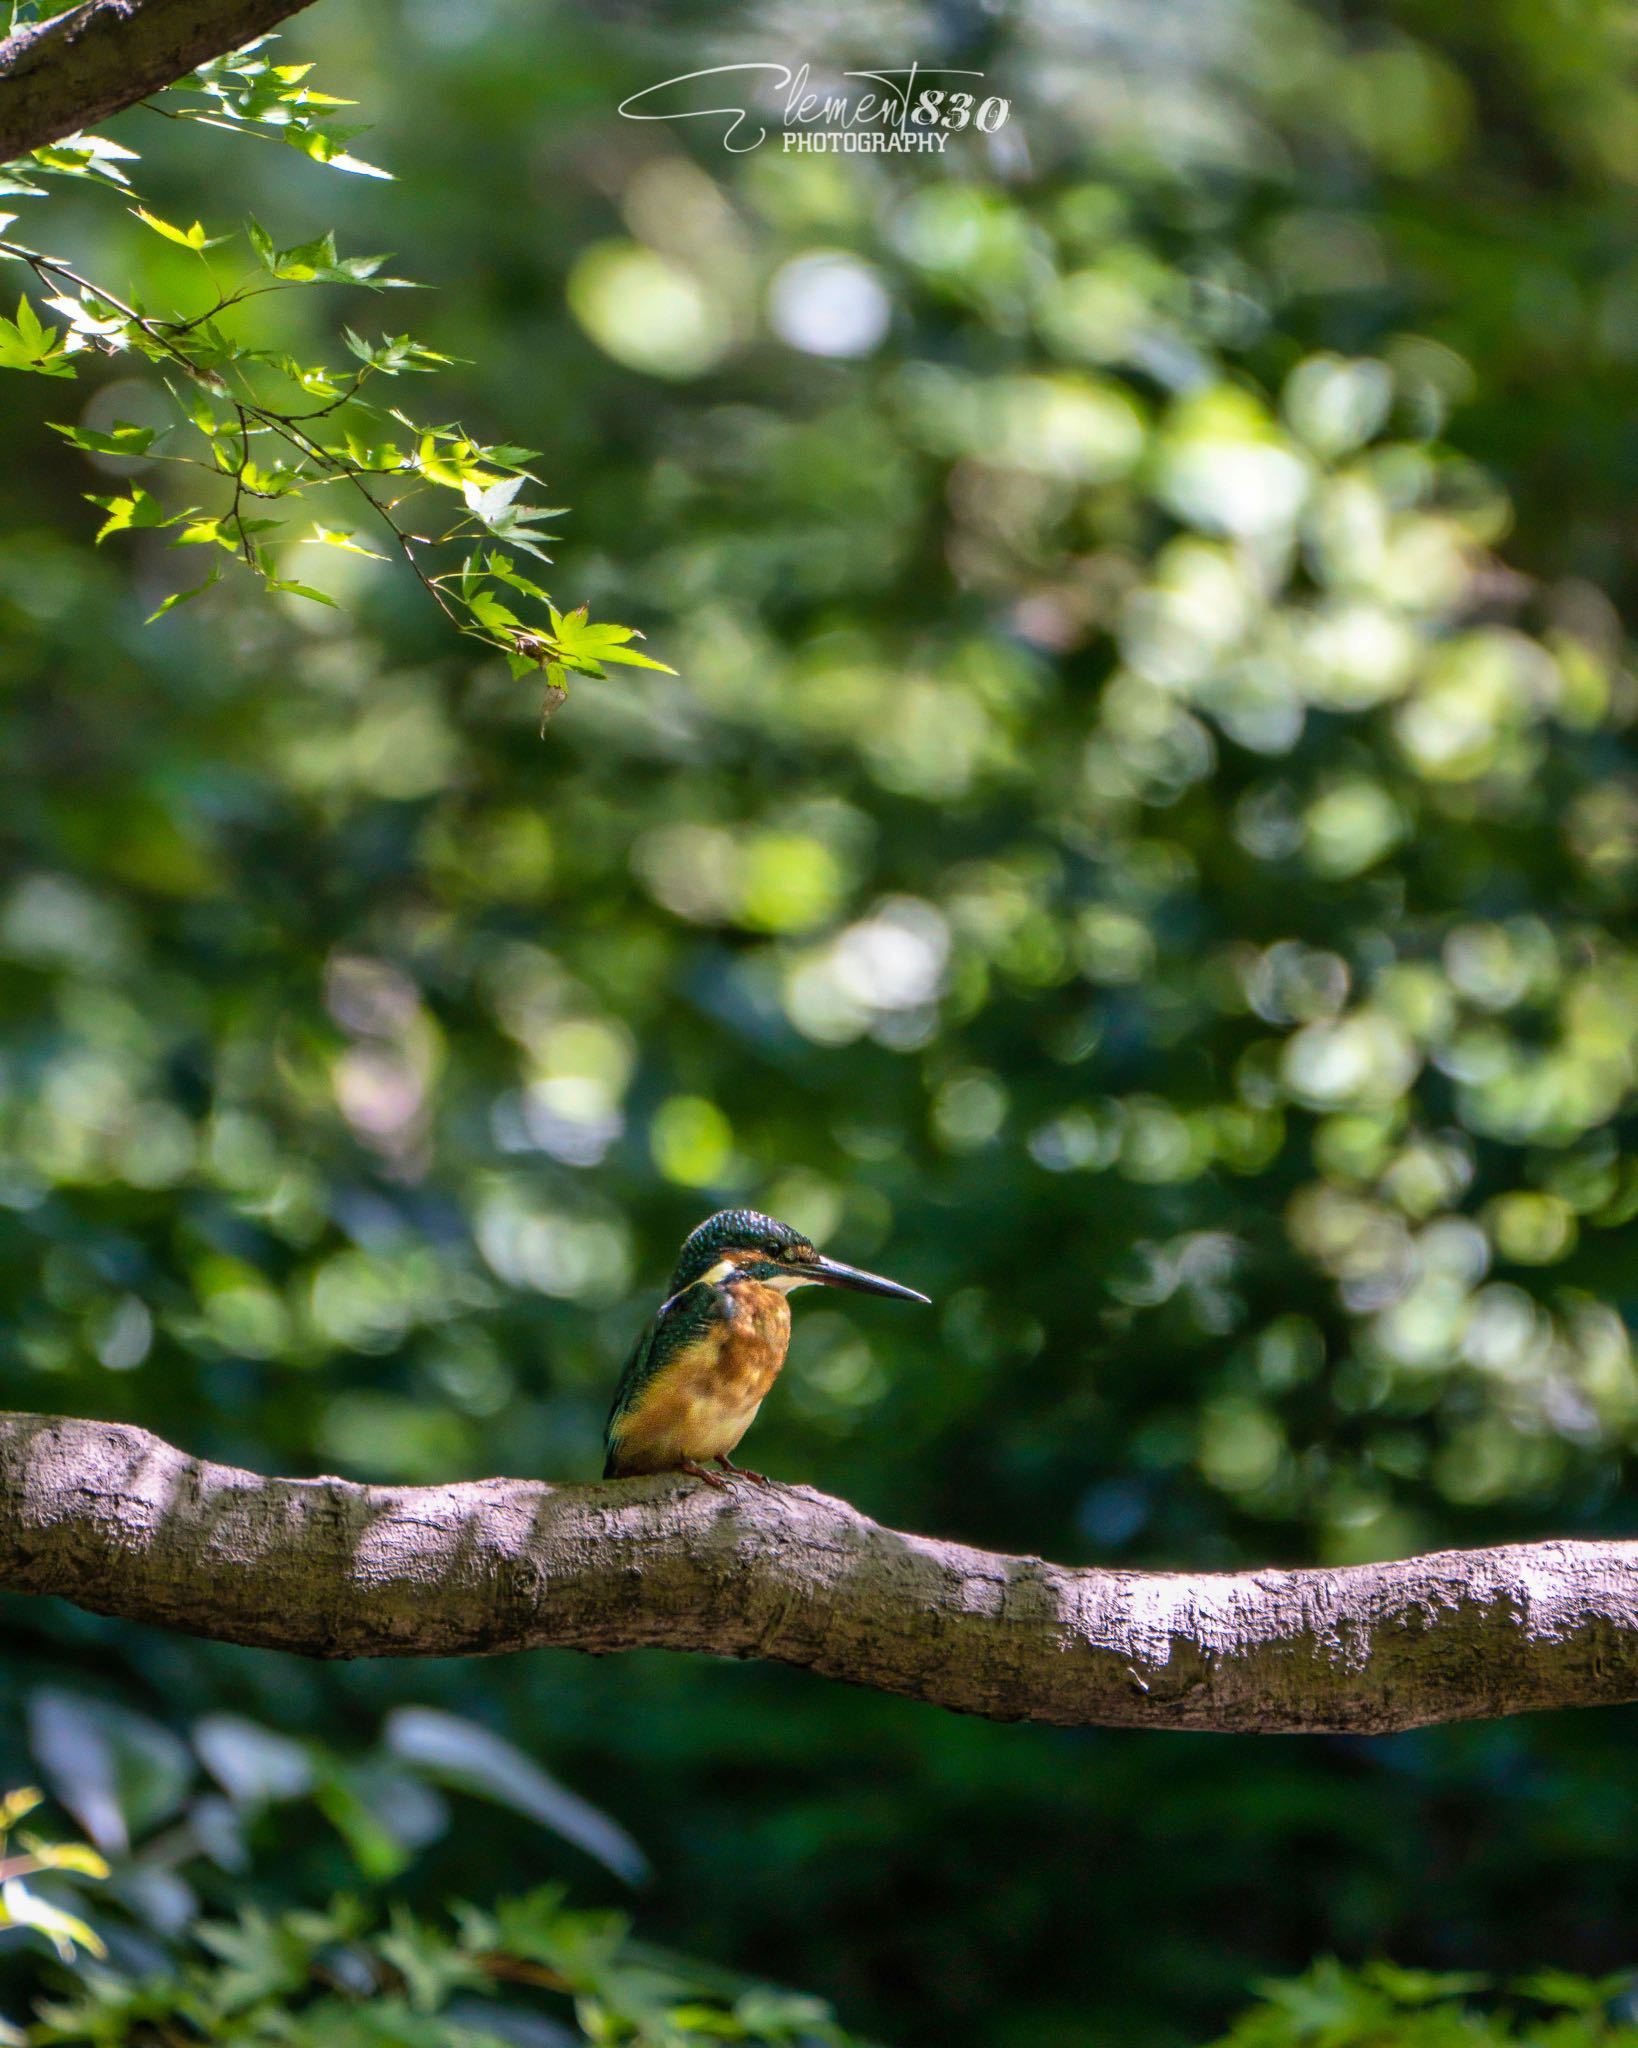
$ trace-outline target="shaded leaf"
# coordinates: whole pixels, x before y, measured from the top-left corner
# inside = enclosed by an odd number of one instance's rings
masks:
[[[80,1947],[98,1958],[107,1954],[105,1944],[84,1920],[54,1905],[24,1884],[23,1880],[14,1878],[0,1884],[0,1923],[33,1930],[41,1934],[51,1943],[60,1961],[66,1964],[73,1960],[75,1949]]]
[[[385,1739],[390,1751],[450,1787],[488,1798],[524,1814],[578,1846],[628,1883],[638,1883],[648,1872],[647,1858],[623,1828],[587,1801],[559,1783],[515,1745],[477,1724],[433,1708],[408,1707],[395,1710],[386,1722]]]

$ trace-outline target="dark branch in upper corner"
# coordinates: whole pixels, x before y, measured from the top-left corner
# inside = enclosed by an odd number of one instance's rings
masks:
[[[201,63],[240,47],[309,4],[311,0],[82,0],[80,4],[45,21],[24,26],[0,43],[0,163],[84,130],[184,77]]]
[[[237,1643],[326,1657],[480,1654],[547,1646],[599,1653],[647,1646],[768,1659],[989,1718],[1246,1732],[1384,1732],[1443,1721],[1638,1699],[1638,1543],[1558,1541],[1341,1568],[1192,1575],[1070,1568],[895,1532],[804,1486],[719,1492],[677,1479],[566,1486],[505,1479],[416,1488],[262,1477],[194,1459],[134,1426],[0,1413],[0,1590],[61,1596],[94,1611]]]

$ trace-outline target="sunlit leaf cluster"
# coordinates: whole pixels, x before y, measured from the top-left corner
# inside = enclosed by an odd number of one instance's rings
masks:
[[[0,1800],[0,1970],[22,1958],[4,1953],[7,1934],[25,1935],[60,1967],[6,1975],[8,1990],[26,1986],[27,2007],[0,2013],[0,2039],[14,2048],[127,2048],[136,2039],[233,2043],[370,2043],[484,2048],[518,2038],[586,2039],[660,2048],[693,2038],[840,2046],[846,2038],[822,2003],[686,1961],[632,1939],[624,1914],[571,1908],[561,1885],[520,1889],[489,1906],[457,1903],[447,1912],[419,1916],[392,1889],[428,1845],[490,1804],[567,1841],[630,1885],[647,1875],[646,1859],[625,1831],[488,1728],[422,1706],[395,1709],[374,1748],[345,1755],[230,1713],[202,1715],[183,1737],[148,1716],[48,1687],[29,1702],[30,1749],[56,1802],[98,1846],[18,1831],[46,1795],[27,1787]],[[344,1849],[345,1893],[272,1913],[246,1893],[244,1878],[266,1843],[316,1825]]]
[[[163,430],[116,419],[108,430],[70,423],[57,429],[72,448],[119,456],[169,480],[164,498],[138,483],[125,496],[93,499],[108,515],[97,538],[134,529],[177,528],[167,546],[213,548],[258,578],[266,590],[333,606],[337,599],[299,571],[296,547],[326,546],[375,555],[356,525],[385,540],[456,629],[503,652],[515,676],[543,674],[546,712],[563,699],[570,674],[603,677],[610,661],[672,671],[630,648],[635,629],[587,623],[585,605],[563,615],[495,542],[546,563],[544,520],[561,512],[523,501],[533,451],[473,440],[462,426],[413,415],[384,392],[384,381],[439,371],[451,358],[407,334],[362,335],[345,326],[346,366],[305,359],[259,340],[253,301],[308,285],[336,285],[378,292],[410,283],[382,273],[385,256],[340,255],[333,230],[284,247],[253,217],[238,236],[170,222],[140,203],[128,209],[151,232],[198,261],[175,282],[180,307],[160,313],[89,279],[72,262],[25,239],[15,214],[0,217],[0,255],[30,272],[60,325],[47,324],[25,294],[14,319],[0,318],[0,367],[62,378],[121,355],[141,360],[170,395],[174,422]],[[276,64],[268,38],[202,67],[151,103],[176,119],[285,143],[332,169],[388,177],[344,147],[362,129],[336,125],[334,110],[349,104],[308,84],[309,63]],[[129,194],[135,150],[86,134],[44,147],[0,171],[0,195],[42,198],[52,178],[88,178]],[[225,566],[213,555],[202,579],[168,593],[155,619],[216,586]]]

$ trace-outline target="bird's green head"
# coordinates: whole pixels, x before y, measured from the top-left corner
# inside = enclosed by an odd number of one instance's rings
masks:
[[[726,1282],[736,1279],[759,1280],[785,1289],[806,1284],[826,1284],[926,1303],[929,1298],[897,1283],[824,1257],[803,1233],[763,1213],[747,1209],[730,1209],[714,1214],[696,1228],[683,1243],[670,1285],[671,1296],[707,1277]]]

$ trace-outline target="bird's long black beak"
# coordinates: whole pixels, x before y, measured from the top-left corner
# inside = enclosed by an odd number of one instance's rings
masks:
[[[828,1258],[821,1256],[799,1268],[802,1273],[828,1285],[930,1305],[930,1297],[893,1281]]]

